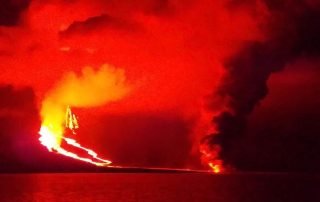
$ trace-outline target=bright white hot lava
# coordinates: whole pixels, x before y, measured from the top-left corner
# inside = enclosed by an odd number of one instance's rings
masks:
[[[82,146],[74,139],[62,136],[65,134],[56,134],[55,131],[56,131],[53,124],[46,126],[42,125],[39,133],[40,135],[39,139],[42,145],[48,148],[49,151],[53,151],[66,156],[79,160],[83,161],[99,166],[107,166],[112,163],[111,161],[98,157],[97,153],[92,150]],[[77,119],[75,114],[71,110],[71,109],[68,105],[66,109],[65,127],[64,131],[69,130],[76,136],[76,131],[79,127]],[[82,157],[75,153],[67,150],[61,147],[61,141],[65,141],[67,144],[80,149],[87,152],[88,157]],[[59,139],[61,140],[59,144]]]
[[[97,107],[122,99],[130,90],[126,82],[124,71],[122,69],[116,68],[110,65],[104,64],[99,68],[87,67],[83,68],[81,73],[67,72],[55,85],[47,94],[46,98],[42,101],[41,112],[42,124],[39,132],[40,136],[39,140],[49,151],[53,151],[63,155],[99,166],[105,166],[111,164],[111,161],[99,157],[96,152],[79,144],[73,137],[76,135],[76,131],[79,127],[78,121],[76,116],[71,110],[70,106],[81,108]]]

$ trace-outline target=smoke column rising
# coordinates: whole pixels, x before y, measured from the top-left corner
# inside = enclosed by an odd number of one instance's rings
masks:
[[[190,152],[198,158],[200,142],[204,163],[222,164],[222,159],[229,165],[237,166],[239,161],[234,154],[238,140],[245,136],[247,119],[256,106],[267,94],[267,81],[272,73],[283,69],[289,63],[300,57],[317,57],[319,53],[319,30],[317,25],[319,20],[319,3],[315,0],[296,1],[292,0],[275,1],[271,0],[220,0],[216,1],[204,0],[195,1],[163,0],[144,0],[134,4],[130,1],[105,1],[95,0],[65,1],[55,0],[49,1],[34,0],[30,1],[11,1],[2,6],[12,14],[0,16],[0,47],[1,67],[0,81],[18,86],[25,85],[32,86],[40,103],[46,97],[48,103],[58,103],[59,107],[66,104],[82,107],[101,104],[122,97],[127,91],[121,88],[119,94],[111,94],[112,98],[106,97],[110,91],[92,91],[92,93],[101,95],[103,99],[91,100],[94,96],[84,96],[76,93],[89,90],[68,85],[62,88],[58,85],[56,91],[50,91],[51,84],[56,82],[67,72],[80,72],[83,66],[100,66],[105,63],[121,67],[126,71],[126,80],[139,83],[132,93],[113,105],[112,110],[122,116],[135,113],[146,114],[168,112],[173,113],[182,120],[175,122],[188,124],[189,131],[184,134],[183,139],[190,140],[194,146]],[[115,70],[121,81],[124,76]]]
[[[41,110],[42,122],[42,126],[47,128],[56,136],[56,140],[54,142],[55,146],[59,146],[61,142],[62,136],[63,138],[66,107],[75,107],[84,108],[100,106],[112,101],[115,101],[120,99],[128,93],[129,89],[125,82],[125,78],[123,70],[112,67],[104,64],[100,69],[96,71],[89,67],[84,68],[81,75],[79,76],[72,72],[66,74],[58,84],[51,90],[43,101]]]
[[[224,61],[224,65],[226,73],[219,86],[212,94],[212,98],[208,100],[207,107],[209,111],[215,108],[215,101],[217,98],[223,100],[225,109],[213,115],[212,121],[215,131],[202,139],[202,150],[204,161],[222,163],[218,161],[220,157],[225,160],[225,164],[236,165],[242,160],[234,158],[236,145],[246,133],[246,124],[248,117],[256,106],[268,93],[267,84],[268,79],[272,73],[283,70],[286,65],[301,57],[311,58],[319,56],[320,50],[320,29],[316,26],[317,22],[320,18],[320,7],[312,1],[282,1],[278,2],[268,1],[264,1],[265,13],[267,13],[268,19],[262,28],[267,33],[265,41],[249,41],[233,56]]]

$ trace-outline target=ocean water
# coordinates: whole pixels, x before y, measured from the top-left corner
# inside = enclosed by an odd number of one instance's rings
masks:
[[[235,174],[217,175],[200,173],[99,173],[86,173],[82,174],[0,174],[0,202],[20,202],[37,201],[42,202],[51,201],[86,201],[127,202],[162,202],[166,201],[173,202],[187,202],[195,201],[200,202],[204,201],[213,202],[279,202],[287,201],[294,202],[308,202],[306,201],[320,202],[320,179],[318,175],[296,174]]]

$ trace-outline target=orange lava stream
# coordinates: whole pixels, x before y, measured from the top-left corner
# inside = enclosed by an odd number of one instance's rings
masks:
[[[39,140],[40,140],[41,144],[45,146],[51,152],[55,152],[59,154],[89,163],[93,164],[97,166],[107,166],[112,163],[111,161],[98,157],[97,153],[92,150],[82,146],[74,139],[63,137],[63,132],[61,136],[54,131],[56,131],[54,126],[52,125],[42,125],[39,132],[40,136]],[[68,106],[67,108],[66,127],[72,130],[73,134],[76,134],[74,130],[74,129],[79,127],[78,126],[77,121],[75,116],[71,111],[71,110]],[[60,146],[61,142],[61,140],[65,140],[67,144],[71,145],[74,147],[78,148],[87,152],[87,153],[91,158],[82,157],[75,153],[67,150],[63,148]],[[71,120],[71,124],[67,122]],[[67,118],[71,116],[71,119]]]
[[[96,153],[92,150],[84,147],[80,145],[80,144],[76,142],[76,140],[68,138],[63,138],[68,144],[81,149],[86,151],[91,157],[99,161],[101,161],[101,163],[96,162],[92,161],[90,161],[96,165],[101,166],[103,166],[108,165],[112,163],[111,161],[98,157],[97,153]]]

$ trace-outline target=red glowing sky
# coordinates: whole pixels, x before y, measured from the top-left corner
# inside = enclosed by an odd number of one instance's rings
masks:
[[[68,71],[80,72],[83,67],[90,66],[97,68],[106,63],[125,70],[128,83],[133,87],[128,96],[118,101],[99,108],[81,110],[76,109],[84,126],[83,130],[85,134],[93,132],[89,135],[79,135],[81,140],[106,155],[110,155],[120,162],[156,165],[181,166],[189,163],[188,157],[192,151],[193,145],[198,145],[199,138],[193,138],[205,134],[194,134],[194,126],[198,126],[203,112],[207,110],[203,106],[208,96],[212,97],[223,81],[225,75],[229,70],[225,68],[225,63],[242,49],[250,42],[264,43],[273,38],[282,30],[281,23],[290,22],[284,30],[291,30],[290,12],[282,14],[268,1],[252,1],[244,2],[220,0],[180,1],[143,0],[136,4],[129,0],[119,1],[86,0],[74,1],[53,0],[49,1],[33,0],[20,14],[19,22],[13,26],[0,26],[0,47],[1,67],[0,82],[17,86],[31,86],[35,93],[38,109],[46,94],[59,79]],[[299,75],[307,75],[304,83],[317,80],[318,71],[319,63],[306,57],[296,64],[300,68],[287,67],[269,80],[268,86],[271,93],[254,112],[250,123],[261,119],[263,123],[264,106],[277,106],[288,98],[282,97],[279,89],[287,91],[283,81],[290,86],[292,81],[301,80]],[[319,93],[307,93],[305,101],[292,108],[287,108],[285,111],[302,110],[302,105],[312,103],[311,109],[319,103]],[[209,114],[210,119],[204,119],[210,126],[212,112],[224,110],[225,104],[223,98],[209,104],[212,110]],[[306,90],[297,86],[296,88],[288,87],[290,93],[287,97],[295,97]],[[318,8],[317,1],[306,1],[308,6]],[[288,6],[294,10],[295,4],[290,1],[284,1]]]
[[[64,3],[60,1],[52,1],[46,4],[39,1],[33,1],[25,12],[21,25],[13,28],[2,28],[2,50],[8,53],[2,57],[2,69],[1,80],[10,83],[21,85],[31,85],[40,97],[67,71],[79,71],[86,65],[97,67],[104,63],[108,63],[126,69],[126,74],[130,82],[137,86],[129,100],[123,100],[126,110],[157,110],[179,108],[189,108],[205,95],[211,92],[221,76],[221,63],[224,58],[237,50],[245,40],[256,40],[261,38],[256,22],[246,8],[229,11],[224,7],[223,2],[214,4],[210,1],[204,2],[192,2],[181,4],[172,1],[160,14],[152,13],[154,1],[143,1],[138,5],[133,5],[128,2],[117,3],[115,2],[109,3],[86,1],[80,1],[74,4]],[[64,48],[69,50],[64,52]]]

